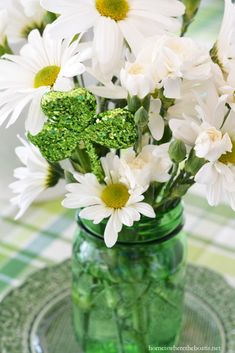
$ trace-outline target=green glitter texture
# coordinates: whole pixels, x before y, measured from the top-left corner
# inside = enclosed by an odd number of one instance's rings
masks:
[[[78,140],[77,136],[69,131],[68,129],[64,128],[59,128],[49,123],[45,123],[43,130],[38,134],[34,136],[30,134],[28,136],[30,141],[39,148],[42,154],[48,161],[53,162],[57,162],[65,159],[70,157],[77,146]]]
[[[41,105],[43,111],[49,120],[44,124],[43,130],[35,136],[29,135],[30,141],[40,149],[43,156],[50,162],[57,162],[67,158],[69,159],[82,141],[84,146],[89,157],[92,171],[99,179],[103,179],[103,173],[98,155],[96,151],[95,145],[100,145],[107,148],[124,149],[133,146],[137,138],[137,133],[133,114],[126,109],[119,108],[96,115],[96,100],[94,96],[85,89],[78,88],[70,92],[49,92],[43,96]]]
[[[85,130],[86,138],[88,137],[92,142],[99,144],[108,148],[121,149],[125,149],[132,146],[135,142],[137,137],[136,128],[134,122],[134,118],[132,113],[125,109],[118,108],[111,111],[108,111],[100,114],[95,117],[95,121],[93,125],[91,125]]]
[[[41,106],[43,111],[48,118],[48,121],[55,124],[59,128],[66,128],[71,131],[77,132],[81,132],[88,126],[96,112],[96,100],[94,96],[87,90],[82,88],[72,90],[71,92],[57,92],[53,91],[48,93],[44,95],[41,102]]]

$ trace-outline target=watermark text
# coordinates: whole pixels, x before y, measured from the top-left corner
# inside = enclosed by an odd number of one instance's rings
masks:
[[[197,345],[189,346],[191,345],[183,346],[174,346],[176,345],[169,347],[159,347],[150,345],[148,347],[150,352],[151,351],[157,351],[164,352],[164,351],[168,352],[172,351],[179,352],[184,352],[182,351],[189,352],[191,351],[194,352],[206,351],[211,352],[219,352],[221,351],[221,347],[217,346],[195,346]]]

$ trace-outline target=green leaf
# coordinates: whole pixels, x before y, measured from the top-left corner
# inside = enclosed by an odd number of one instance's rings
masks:
[[[200,158],[195,155],[195,153],[194,149],[192,149],[187,160],[185,164],[185,171],[193,176],[195,176],[197,173],[202,167],[206,162],[207,161],[203,158]]]
[[[185,195],[190,187],[191,187],[193,183],[189,182],[184,184],[178,185],[172,190],[172,198],[179,198]]]

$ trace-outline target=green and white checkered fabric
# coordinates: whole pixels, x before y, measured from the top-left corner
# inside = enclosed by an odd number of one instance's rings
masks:
[[[4,296],[11,288],[17,286],[32,272],[45,266],[56,264],[69,257],[71,253],[72,238],[76,226],[74,220],[74,212],[63,209],[60,205],[60,200],[34,204],[24,217],[17,222],[13,220],[13,210],[7,209],[3,201],[0,202],[0,298]],[[225,206],[221,206],[213,209],[208,206],[206,200],[194,194],[189,194],[186,199],[185,205],[186,213],[186,223],[185,228],[189,235],[189,261],[201,265],[209,267],[225,275],[235,285],[235,213]],[[202,0],[202,6],[199,17],[192,26],[189,34],[200,39],[205,43],[212,44],[218,33],[223,10],[223,0]]]
[[[34,204],[24,217],[18,221],[14,221],[13,216],[13,210],[5,210],[5,214],[0,217],[0,297],[6,293],[12,286],[16,286],[30,273],[45,266],[54,264],[62,261],[70,256],[72,239],[75,227],[74,217],[74,213],[64,209],[60,205],[60,200]],[[4,205],[0,202],[1,209],[4,209]]]

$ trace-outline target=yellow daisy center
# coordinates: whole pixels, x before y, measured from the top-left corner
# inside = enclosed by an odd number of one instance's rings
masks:
[[[101,197],[102,201],[109,207],[111,208],[118,209],[124,207],[129,199],[130,195],[128,191],[128,189],[124,184],[120,183],[114,183],[116,184],[111,184],[106,187],[103,191]]]
[[[129,11],[129,4],[127,0],[96,0],[96,8],[101,15],[106,17],[110,17],[112,19],[116,21],[120,21],[125,19],[126,18]]]
[[[219,160],[221,163],[228,164],[235,164],[235,141],[231,140],[232,144],[232,151],[230,152],[228,152],[222,155]]]
[[[45,67],[39,71],[36,75],[34,79],[34,88],[38,88],[44,86],[48,86],[53,87],[56,81],[60,71],[60,67],[55,65],[51,65],[53,66],[49,66]]]

